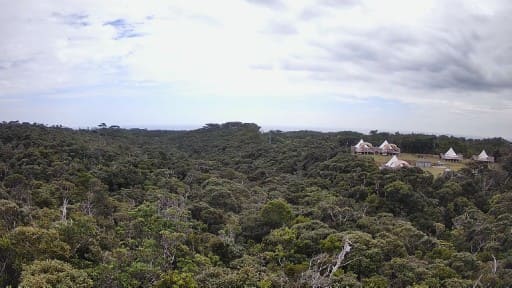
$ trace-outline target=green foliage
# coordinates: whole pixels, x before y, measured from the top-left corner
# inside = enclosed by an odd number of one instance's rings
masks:
[[[369,287],[472,287],[476,283],[482,287],[512,287],[512,180],[512,149],[510,143],[502,139],[479,140],[419,134],[403,135],[374,131],[369,135],[346,131],[336,133],[271,131],[262,133],[256,124],[236,122],[213,124],[191,131],[151,131],[103,126],[90,130],[78,130],[15,122],[0,124],[0,287]],[[493,165],[468,164],[466,169],[436,177],[419,169],[379,170],[372,157],[349,155],[350,147],[363,137],[375,144],[386,140],[398,144],[405,152],[437,154],[451,147],[468,157],[485,149],[499,160]]]
[[[12,201],[6,200],[0,200],[0,232],[5,233],[9,230],[13,229],[17,223],[21,222],[21,212],[18,205]]]
[[[189,273],[181,273],[173,271],[162,276],[160,280],[155,284],[155,287],[160,288],[196,288],[197,284],[193,278],[193,275]]]
[[[20,287],[35,288],[58,287],[69,287],[84,288],[93,287],[93,283],[84,271],[75,269],[70,265],[64,262],[57,260],[45,260],[43,261],[36,261],[29,265],[24,267],[21,277]]]
[[[365,279],[364,279],[362,283],[364,288],[385,288],[389,287],[389,283],[387,278],[383,277],[383,276],[376,275]]]
[[[59,235],[57,231],[53,230],[49,230],[31,227],[20,226],[10,232],[7,236],[16,254],[16,257],[19,263],[25,264],[37,259],[53,259],[66,260],[70,255],[70,246],[59,240]]]
[[[289,223],[292,219],[292,211],[289,205],[283,200],[279,199],[270,201],[263,206],[260,212],[262,219],[264,224],[269,226],[271,228],[276,228]]]

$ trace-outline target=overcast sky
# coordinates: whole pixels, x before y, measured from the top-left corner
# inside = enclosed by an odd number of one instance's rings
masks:
[[[210,122],[240,121],[257,123],[265,128],[336,130],[350,129],[368,132],[368,130],[446,133],[455,135],[512,137],[512,1],[330,0],[305,1],[297,0],[184,1],[96,0],[0,0],[0,121],[16,120],[79,127],[94,126],[101,122],[134,127],[197,127]]]

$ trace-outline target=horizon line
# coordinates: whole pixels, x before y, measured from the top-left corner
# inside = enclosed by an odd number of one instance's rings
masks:
[[[164,124],[128,124],[124,125],[114,124],[106,124],[107,128],[111,128],[108,126],[119,126],[119,129],[123,129],[127,130],[132,129],[142,129],[150,131],[191,131],[201,129],[207,124],[219,124],[239,122],[240,123],[249,123],[258,125],[262,133],[265,133],[277,130],[285,132],[294,132],[305,131],[325,133],[356,132],[364,135],[371,136],[371,131],[377,131],[377,133],[387,133],[392,135],[398,132],[400,135],[423,134],[421,135],[446,136],[459,138],[474,139],[480,140],[487,139],[500,138],[512,143],[512,138],[508,138],[505,136],[482,136],[458,134],[443,132],[410,131],[398,130],[394,132],[376,129],[369,129],[366,133],[366,129],[343,127],[336,128],[332,127],[304,126],[269,125],[263,124],[259,124],[255,122],[233,121],[227,121],[225,122],[209,122],[202,124],[178,124],[174,125]],[[75,130],[89,130],[100,129],[99,125],[86,126],[78,125],[53,124],[15,120],[6,121],[5,120],[1,123],[8,124],[12,122],[17,122],[21,124],[43,125],[49,127],[58,127],[69,128]],[[101,124],[105,122],[100,122]]]

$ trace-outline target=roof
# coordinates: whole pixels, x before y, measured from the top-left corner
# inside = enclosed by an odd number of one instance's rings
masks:
[[[478,155],[478,159],[481,160],[487,160],[489,157],[486,152],[485,150],[481,150],[483,151]]]
[[[379,149],[386,151],[389,151],[400,152],[400,148],[395,144],[391,144],[386,139],[379,147]]]
[[[386,145],[389,145],[388,141],[386,140],[378,147],[381,148],[385,148]]]
[[[386,166],[391,167],[391,165],[393,165],[397,160],[398,162],[398,159],[395,154],[385,165]]]
[[[354,147],[358,148],[364,143],[363,139],[360,139],[360,140]]]
[[[395,155],[383,166],[390,168],[395,168],[408,167],[411,165],[407,162],[402,160],[399,160]]]
[[[457,157],[457,155],[451,146],[450,148],[444,155],[448,157]]]
[[[373,147],[372,144],[369,143],[364,141],[362,138],[354,147],[358,149],[361,148],[369,148]]]

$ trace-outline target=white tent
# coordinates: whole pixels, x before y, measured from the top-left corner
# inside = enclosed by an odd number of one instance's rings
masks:
[[[395,154],[385,165],[387,167],[395,167],[396,163],[399,161],[397,157],[396,156]]]
[[[388,141],[386,140],[378,147],[382,149],[384,148],[388,145],[389,145]]]
[[[463,155],[461,154],[457,155],[451,146],[450,149],[444,154],[440,154],[441,158],[445,160],[452,161],[462,161],[463,159]]]
[[[357,149],[365,148],[369,148],[373,147],[371,143],[365,142],[362,138],[354,147]]]
[[[397,168],[408,167],[410,166],[408,162],[401,160],[400,160],[394,155],[384,166],[388,168]]]
[[[489,157],[486,152],[487,151],[483,150],[482,151],[478,156],[478,160],[481,160],[486,161],[490,158]]]
[[[446,157],[457,157],[457,155],[451,146],[450,148],[445,154]]]

